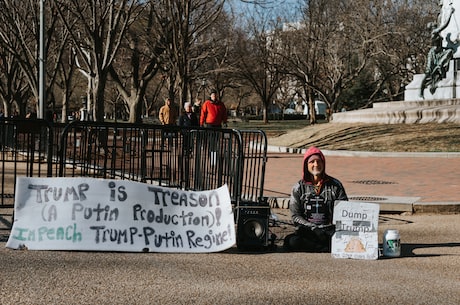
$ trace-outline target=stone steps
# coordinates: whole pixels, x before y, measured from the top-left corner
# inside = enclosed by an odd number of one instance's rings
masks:
[[[332,123],[366,123],[389,124],[396,124],[403,123],[407,124],[422,123],[460,123],[460,99],[448,99],[444,100],[428,100],[406,101],[402,101],[378,103],[373,104],[373,108],[336,113],[332,114]]]

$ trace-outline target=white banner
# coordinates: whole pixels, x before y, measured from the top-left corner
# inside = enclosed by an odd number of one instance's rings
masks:
[[[338,201],[334,207],[333,222],[336,227],[336,231],[332,238],[332,256],[337,258],[372,259],[378,259],[378,231],[379,205],[373,203],[346,201]]]
[[[88,178],[30,178],[22,177],[17,180],[16,191],[14,221],[11,233],[6,246],[15,249],[26,248],[30,250],[80,250],[103,251],[154,252],[188,252],[193,253],[222,251],[235,245],[235,228],[230,196],[226,185],[214,190],[197,192],[180,190],[124,180],[107,180]]]

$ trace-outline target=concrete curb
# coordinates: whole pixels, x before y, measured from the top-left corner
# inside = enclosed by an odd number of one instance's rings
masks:
[[[334,156],[357,157],[406,157],[411,158],[415,157],[442,158],[460,158],[460,152],[381,152],[359,151],[350,151],[328,150],[322,150],[323,154],[327,156]],[[308,148],[295,148],[278,146],[268,145],[267,148],[267,152],[272,153],[281,153],[304,154]]]
[[[387,203],[368,201],[370,202],[379,204],[380,208],[380,212],[389,213],[402,213],[406,212],[420,214],[427,214],[431,213],[442,214],[460,214],[460,202],[424,202],[420,203],[416,202],[415,203],[401,202],[385,202]],[[268,202],[271,208],[276,209],[289,209],[290,197],[269,197]]]
[[[424,203],[417,203],[413,205],[413,212],[419,214],[426,213],[449,214],[460,214],[460,202],[426,202]]]

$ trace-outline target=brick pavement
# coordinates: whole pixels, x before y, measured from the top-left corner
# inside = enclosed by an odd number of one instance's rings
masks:
[[[381,157],[377,156],[367,157],[332,156],[326,154],[326,170],[328,174],[340,180],[343,184],[349,197],[358,195],[363,196],[383,197],[387,196],[418,197],[416,203],[451,203],[460,204],[460,157]],[[271,197],[289,197],[293,184],[301,178],[303,154],[289,153],[268,153],[264,189],[264,196]]]

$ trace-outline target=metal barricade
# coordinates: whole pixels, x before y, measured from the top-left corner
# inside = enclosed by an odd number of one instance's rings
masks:
[[[241,201],[257,203],[257,204],[266,205],[266,200],[263,195],[264,184],[266,163],[267,161],[267,138],[265,133],[260,130],[241,130],[240,132],[242,137],[243,149],[242,155],[244,159],[243,164],[241,182]]]
[[[171,127],[147,125],[143,130],[143,144],[141,154],[141,158],[143,163],[142,182],[153,183],[165,186],[179,188],[183,188],[186,183],[183,176],[184,142],[184,134],[179,127]]]
[[[265,164],[266,146],[265,134],[258,132],[242,132],[229,129],[183,128],[176,126],[163,126],[143,124],[128,124],[81,122],[73,122],[66,127],[61,135],[60,156],[61,163],[59,176],[66,177],[84,176],[111,179],[125,179],[189,190],[208,190],[224,185],[228,186],[232,202],[237,205],[242,196],[243,183],[249,183],[243,187],[252,193],[243,196],[257,200],[262,197],[264,165],[261,172],[255,169],[255,158],[264,158],[258,164]],[[244,149],[242,134],[248,143]],[[252,147],[257,147],[257,153],[251,151]],[[252,173],[245,173],[246,169]],[[248,157],[243,156],[247,153]]]
[[[59,175],[60,164],[59,160],[59,156],[61,141],[61,136],[62,132],[67,125],[67,123],[52,123],[51,125],[53,138],[51,143],[52,147],[51,152],[52,150],[52,154],[53,162],[52,171],[50,174],[51,177],[58,177]]]
[[[187,135],[186,163],[184,167],[184,172],[186,184],[185,189],[200,190],[213,189],[226,184],[229,189],[232,202],[235,203],[239,200],[241,192],[241,186],[240,181],[242,166],[242,141],[239,132],[235,130],[225,129],[199,129],[197,130],[188,130]]]
[[[1,166],[1,175],[0,190],[1,194],[0,207],[13,207],[15,194],[16,178],[21,176],[32,177],[50,177],[54,168],[57,166],[57,159],[53,157],[53,131],[51,126],[47,121],[39,120],[4,119],[0,121],[0,140],[1,154],[0,158]]]
[[[267,147],[267,140],[264,131],[241,131],[229,129],[188,128],[141,124],[100,123],[81,121],[76,121],[69,124],[51,124],[43,120],[6,120],[0,121],[0,134],[1,196],[0,207],[12,208],[14,204],[16,177],[20,176],[35,177],[88,177],[130,180],[188,190],[208,190],[227,185],[233,205],[238,206],[240,202],[263,205],[266,201],[263,196],[263,192]]]
[[[143,131],[140,126],[131,124],[102,123],[79,121],[74,121],[65,127],[61,135],[61,143],[59,147],[60,168],[58,177],[89,177],[111,179],[125,179],[137,181],[142,181],[141,153],[143,142]]]

